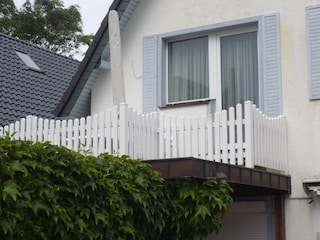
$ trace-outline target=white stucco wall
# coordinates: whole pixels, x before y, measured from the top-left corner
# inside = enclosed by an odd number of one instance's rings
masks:
[[[135,110],[142,111],[142,42],[143,36],[181,30],[199,26],[236,20],[272,13],[279,12],[280,16],[280,27],[282,66],[283,108],[283,112],[287,119],[288,127],[288,151],[289,173],[292,177],[292,195],[286,199],[286,234],[288,240],[315,240],[316,232],[320,232],[320,204],[318,200],[309,205],[302,187],[302,179],[320,176],[320,101],[309,101],[308,92],[308,71],[306,33],[306,22],[305,7],[320,4],[318,0],[271,0],[267,1],[255,0],[230,0],[226,1],[210,0],[141,0],[135,12],[122,35],[125,88],[127,101]],[[110,72],[106,71],[100,76],[92,92],[93,97],[92,108],[93,113],[105,110],[112,105]],[[173,108],[164,110],[176,115],[192,113],[198,115],[207,114],[207,105],[198,105],[200,106]]]
[[[112,86],[110,70],[104,69],[99,69],[99,74],[93,87],[91,97],[91,114],[97,114],[101,112],[103,112],[113,107],[113,103]]]

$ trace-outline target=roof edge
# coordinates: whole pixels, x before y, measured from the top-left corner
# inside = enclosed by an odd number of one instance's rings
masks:
[[[102,21],[99,28],[94,37],[93,40],[85,54],[85,56],[81,62],[76,73],[71,81],[69,86],[63,96],[61,100],[54,110],[51,112],[56,116],[60,116],[62,112],[69,100],[72,94],[72,93],[80,80],[81,76],[82,76],[86,69],[86,67],[92,58],[96,49],[97,48],[102,37],[105,32],[108,31],[108,18],[110,11],[115,10],[116,10],[123,0],[114,0],[110,6],[108,11],[106,15]]]

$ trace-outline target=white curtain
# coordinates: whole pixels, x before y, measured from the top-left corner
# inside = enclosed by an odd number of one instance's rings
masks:
[[[243,103],[244,101],[251,100],[257,105],[259,105],[259,96],[258,73],[257,35],[255,31],[251,33],[247,33],[225,37],[221,37],[220,41],[221,49],[221,75],[222,97],[222,105],[223,109],[227,109],[232,106],[234,106],[238,103]]]
[[[169,43],[168,72],[168,102],[175,102],[207,98],[209,97],[208,56],[208,37],[200,37],[202,38],[197,38],[173,42]]]

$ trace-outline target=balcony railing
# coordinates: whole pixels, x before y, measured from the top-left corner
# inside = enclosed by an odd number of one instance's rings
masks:
[[[13,134],[13,139],[28,140],[43,142],[48,141],[54,144],[78,151],[88,151],[95,155],[105,152],[121,155],[125,154],[135,159],[149,160],[154,159],[164,159],[188,157],[192,157],[251,168],[258,167],[276,170],[287,173],[287,137],[285,117],[270,118],[261,113],[251,102],[246,102],[243,108],[240,104],[226,111],[218,112],[213,115],[197,117],[171,116],[160,113],[139,114],[126,104],[121,104],[104,113],[79,119],[59,120],[51,120],[30,116],[0,129],[0,137],[7,133]]]

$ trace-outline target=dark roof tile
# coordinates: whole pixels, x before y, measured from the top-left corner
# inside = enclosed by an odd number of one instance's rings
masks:
[[[63,95],[69,85],[72,78],[78,68],[79,62],[73,59],[66,57],[19,40],[0,33],[0,105],[0,127],[16,121],[28,115],[33,115],[41,117],[50,118],[54,117],[51,113]],[[40,68],[42,71],[40,72],[29,69],[20,59],[14,51],[17,50],[28,54]]]

